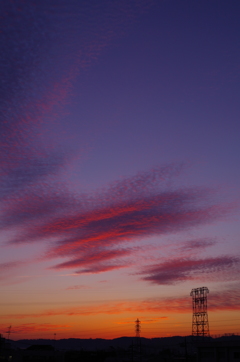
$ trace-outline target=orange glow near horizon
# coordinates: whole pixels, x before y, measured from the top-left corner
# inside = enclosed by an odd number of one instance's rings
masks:
[[[80,311],[75,308],[63,309],[48,311],[38,314],[23,314],[6,316],[0,325],[0,329],[3,334],[7,333],[7,329],[10,324],[12,325],[11,340],[42,338],[52,339],[55,332],[58,339],[67,338],[98,338],[111,339],[126,336],[131,337],[135,335],[135,321],[137,317],[141,322],[141,337],[150,338],[173,336],[177,335],[182,336],[191,335],[192,321],[192,317],[191,310],[182,312],[172,310],[165,315],[161,311],[154,308],[148,310],[146,305],[141,309],[138,304],[134,303],[128,306],[123,303],[117,303],[114,305],[90,306],[91,311],[87,312],[88,307],[86,306]],[[228,333],[239,333],[239,318],[236,317],[236,311],[224,311],[209,312],[210,335],[214,335]],[[165,313],[168,311],[166,307]]]

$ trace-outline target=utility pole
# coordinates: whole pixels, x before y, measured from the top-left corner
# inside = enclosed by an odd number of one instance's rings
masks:
[[[8,341],[10,338],[11,328],[11,324],[8,328],[7,336],[8,334]]]

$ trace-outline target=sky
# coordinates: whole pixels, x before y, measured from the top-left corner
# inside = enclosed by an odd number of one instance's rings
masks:
[[[141,336],[148,338],[192,334],[192,301],[190,295],[192,288],[208,287],[208,314],[210,334],[240,333],[240,249],[239,245],[240,183],[240,109],[239,105],[240,77],[240,4],[238,0],[38,0],[1,0],[0,5],[1,78],[0,95],[0,198],[0,333],[6,337],[11,326],[10,339],[39,338],[112,338],[135,335],[134,322],[137,318],[141,321]]]

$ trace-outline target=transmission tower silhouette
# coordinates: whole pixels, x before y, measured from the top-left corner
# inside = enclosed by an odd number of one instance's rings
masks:
[[[193,317],[192,318],[192,335],[195,336],[209,336],[209,325],[208,321],[207,304],[207,295],[209,291],[207,287],[199,287],[201,288],[196,288],[191,290],[190,296],[192,296]]]
[[[11,329],[12,326],[10,325],[8,328],[7,335],[8,333],[8,341],[10,339]]]
[[[135,320],[135,325],[136,337],[139,338],[140,338],[140,334],[141,328],[140,323],[141,323],[139,319],[137,318],[136,322]]]
[[[141,327],[140,323],[141,324],[140,320],[137,317],[137,319],[135,322],[135,331],[136,335],[135,339],[132,344],[132,362],[141,362],[141,357],[142,353],[141,348],[141,340],[140,335]]]

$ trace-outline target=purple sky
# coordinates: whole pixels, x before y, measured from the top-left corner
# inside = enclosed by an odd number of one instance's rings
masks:
[[[34,306],[36,285],[45,293],[54,289],[67,310],[69,303],[113,303],[124,298],[130,304],[160,295],[160,286],[163,300],[185,298],[194,287],[205,285],[213,292],[213,306],[220,290],[239,291],[240,252],[239,241],[240,159],[240,127],[239,86],[240,72],[239,25],[240,5],[238,1],[204,0],[199,2],[187,0],[180,1],[112,0],[95,1],[59,0],[26,1],[15,0],[1,3],[2,18],[0,28],[1,49],[0,126],[0,166],[1,228],[0,279],[4,309],[1,315],[7,322],[0,326],[3,333],[8,323],[15,324],[16,331],[29,330],[18,325],[16,314],[25,314],[26,298],[25,290],[29,291],[28,299]],[[55,296],[41,298],[32,318],[26,317],[26,323],[34,323],[36,314],[46,317],[42,310],[44,305],[58,305]],[[110,336],[112,330],[118,336],[116,322],[110,320],[106,330],[100,330],[99,335]],[[239,312],[239,304],[225,305],[222,301],[220,310]],[[78,336],[78,331],[72,323],[67,336]],[[20,309],[5,305],[7,301],[19,301]],[[146,336],[158,335],[156,331],[148,330]],[[40,326],[35,330],[39,337],[44,330]],[[215,325],[214,332],[223,332],[222,327]],[[142,317],[133,313],[124,318]],[[237,329],[230,321],[227,328]],[[84,288],[85,297],[78,291]],[[148,318],[145,310],[143,320]]]

